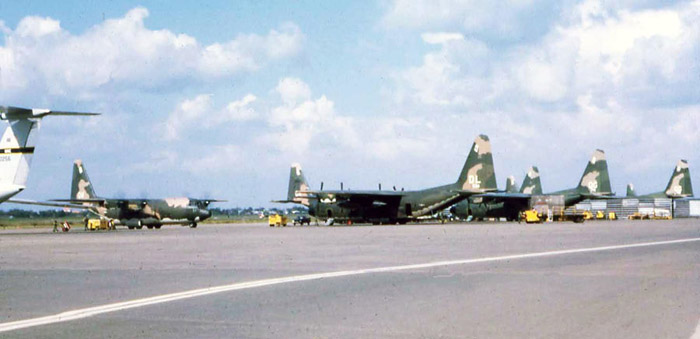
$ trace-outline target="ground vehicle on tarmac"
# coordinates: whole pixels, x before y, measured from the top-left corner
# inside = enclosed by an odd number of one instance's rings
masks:
[[[311,219],[309,216],[305,215],[297,215],[293,220],[293,225],[302,225],[307,224],[305,225],[310,225]]]
[[[268,219],[269,219],[269,226],[271,227],[275,227],[286,226],[288,222],[288,218],[286,216],[278,214],[271,214]]]
[[[88,230],[92,231],[97,230],[105,230],[109,229],[109,221],[104,219],[89,219],[88,222]]]

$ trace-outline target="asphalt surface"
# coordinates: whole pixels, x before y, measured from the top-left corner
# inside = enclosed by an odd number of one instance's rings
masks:
[[[698,330],[700,318],[700,242],[694,242],[383,272],[287,283],[225,292],[106,313],[82,319],[29,327],[0,333],[0,337],[64,338],[89,337],[136,338],[250,337],[300,338],[346,338],[369,337],[410,338],[507,338],[520,337],[553,338],[627,337],[642,338],[691,338]],[[268,228],[264,225],[202,225],[196,229],[173,226],[157,230],[51,233],[51,229],[0,231],[0,324],[57,314],[62,312],[207,287],[298,275],[552,251],[684,239],[700,237],[700,220],[678,220],[668,221],[627,221],[520,225],[516,223],[485,223],[433,225]]]

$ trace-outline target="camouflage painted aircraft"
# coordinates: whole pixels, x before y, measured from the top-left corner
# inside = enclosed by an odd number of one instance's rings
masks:
[[[175,224],[188,225],[193,228],[197,227],[197,223],[210,217],[211,213],[206,209],[211,202],[217,202],[223,200],[201,199],[195,199],[182,197],[178,198],[154,199],[111,199],[101,198],[97,196],[83,164],[81,160],[75,160],[73,168],[73,175],[70,199],[56,199],[51,201],[70,203],[66,207],[86,209],[102,218],[112,219],[130,229],[146,227],[159,229],[164,224]]]
[[[40,128],[40,120],[48,115],[59,116],[82,116],[99,115],[99,113],[88,113],[57,111],[45,109],[30,109],[8,106],[0,106],[0,119],[6,121],[7,125],[0,143],[0,202],[3,202],[25,189],[37,137],[36,133]]]
[[[466,199],[450,208],[450,212],[462,219],[466,219],[471,216],[476,219],[491,218],[505,218],[508,220],[515,220],[521,210],[527,208],[528,200],[520,199],[496,199],[484,201],[484,197],[474,196]],[[518,191],[514,181],[514,177],[509,177],[507,181],[505,192],[513,196],[526,196],[542,194],[542,190],[539,171],[537,167],[533,166],[529,170],[522,183],[521,187]]]
[[[511,175],[512,176],[507,177],[506,183],[506,187],[505,192],[510,193],[515,193],[519,191],[519,188],[515,181],[515,177]]]
[[[664,191],[638,196],[635,193],[633,185],[629,184],[627,187],[627,197],[640,198],[667,198],[676,199],[689,197],[693,197],[693,192],[690,174],[688,164],[686,160],[679,160]]]
[[[520,193],[506,193],[496,192],[474,195],[469,200],[454,208],[453,213],[461,218],[473,217],[478,219],[485,218],[505,218],[509,220],[517,220],[521,212],[529,208],[530,198],[534,195],[542,195],[539,172],[535,166],[528,173],[523,183]],[[611,188],[607,164],[603,150],[596,150],[587,165],[577,187],[569,189],[545,194],[549,196],[562,195],[566,207],[574,205],[586,199],[607,198],[613,195]]]
[[[287,200],[273,202],[301,204],[309,208],[309,213],[317,218],[326,219],[328,223],[339,220],[344,221],[401,224],[438,212],[472,195],[496,190],[496,185],[490,141],[486,135],[481,135],[476,138],[457,181],[451,184],[415,191],[384,191],[380,190],[362,191],[345,190],[333,191],[311,191],[299,164],[293,164],[290,171],[290,177]]]

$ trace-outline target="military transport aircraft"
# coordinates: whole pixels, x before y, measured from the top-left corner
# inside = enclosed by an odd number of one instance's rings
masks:
[[[99,115],[99,113],[89,113],[58,111],[54,111],[46,109],[31,109],[8,106],[0,106],[0,119],[8,122],[0,143],[0,202],[3,202],[25,189],[30,165],[35,148],[36,132],[40,127],[40,120],[48,115],[59,116],[84,116]]]
[[[97,196],[83,164],[81,160],[75,160],[73,168],[73,174],[70,199],[57,199],[51,200],[60,203],[70,203],[66,207],[85,209],[103,218],[113,219],[119,224],[125,225],[130,229],[136,228],[140,229],[144,226],[160,229],[163,224],[175,224],[188,225],[193,228],[197,227],[197,223],[210,217],[211,213],[206,209],[211,202],[220,202],[224,200],[202,199],[195,199],[182,197],[178,198],[152,199],[113,199],[101,198]]]
[[[529,208],[530,198],[534,195],[542,195],[539,173],[536,167],[532,167],[524,181],[532,180],[524,183],[520,193],[512,193],[492,192],[474,195],[454,208],[452,213],[462,218],[466,218],[470,215],[477,219],[494,217],[499,218],[503,217],[509,220],[517,220],[521,212]],[[548,196],[562,196],[565,207],[572,206],[586,199],[599,199],[610,198],[615,194],[612,193],[605,154],[603,150],[596,150],[587,165],[577,187],[565,190],[544,194]]]
[[[329,224],[338,220],[357,222],[387,223],[392,224],[398,223],[402,224],[426,215],[431,215],[474,194],[479,194],[496,190],[496,185],[490,141],[486,135],[480,135],[475,139],[463,168],[456,182],[451,184],[415,191],[388,191],[376,190],[360,191],[350,190],[328,191],[311,191],[302,172],[301,165],[293,164],[290,171],[290,177],[287,200],[273,202],[286,203],[297,203],[308,207],[310,214],[318,218],[326,219]]]
[[[513,199],[509,200],[503,199],[488,199],[485,203],[483,197],[477,196],[473,196],[453,206],[450,210],[451,214],[455,215],[461,219],[466,219],[470,216],[477,219],[490,218],[505,218],[508,220],[515,220],[517,216],[515,211],[519,211],[527,208],[528,200],[520,199],[519,200]],[[516,186],[513,177],[509,177],[506,186],[506,193],[513,193],[517,196],[521,195],[526,196],[542,194],[542,190],[539,172],[537,166],[532,166],[528,171],[519,190],[512,188]]]
[[[693,197],[693,192],[690,174],[688,164],[686,160],[679,160],[664,191],[638,196],[634,193],[634,188],[632,184],[627,185],[627,197],[636,198],[666,198],[677,199],[689,197]]]

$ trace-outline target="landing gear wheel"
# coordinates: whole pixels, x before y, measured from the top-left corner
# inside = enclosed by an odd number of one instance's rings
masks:
[[[156,229],[160,229],[161,227],[161,225],[156,225],[154,226]]]
[[[190,228],[195,228],[197,227],[197,223],[195,222],[193,222],[190,224]]]
[[[147,228],[149,229],[153,229],[154,226],[152,225],[148,225]]]
[[[130,230],[132,230],[136,227],[132,226],[128,226],[129,231]]]

